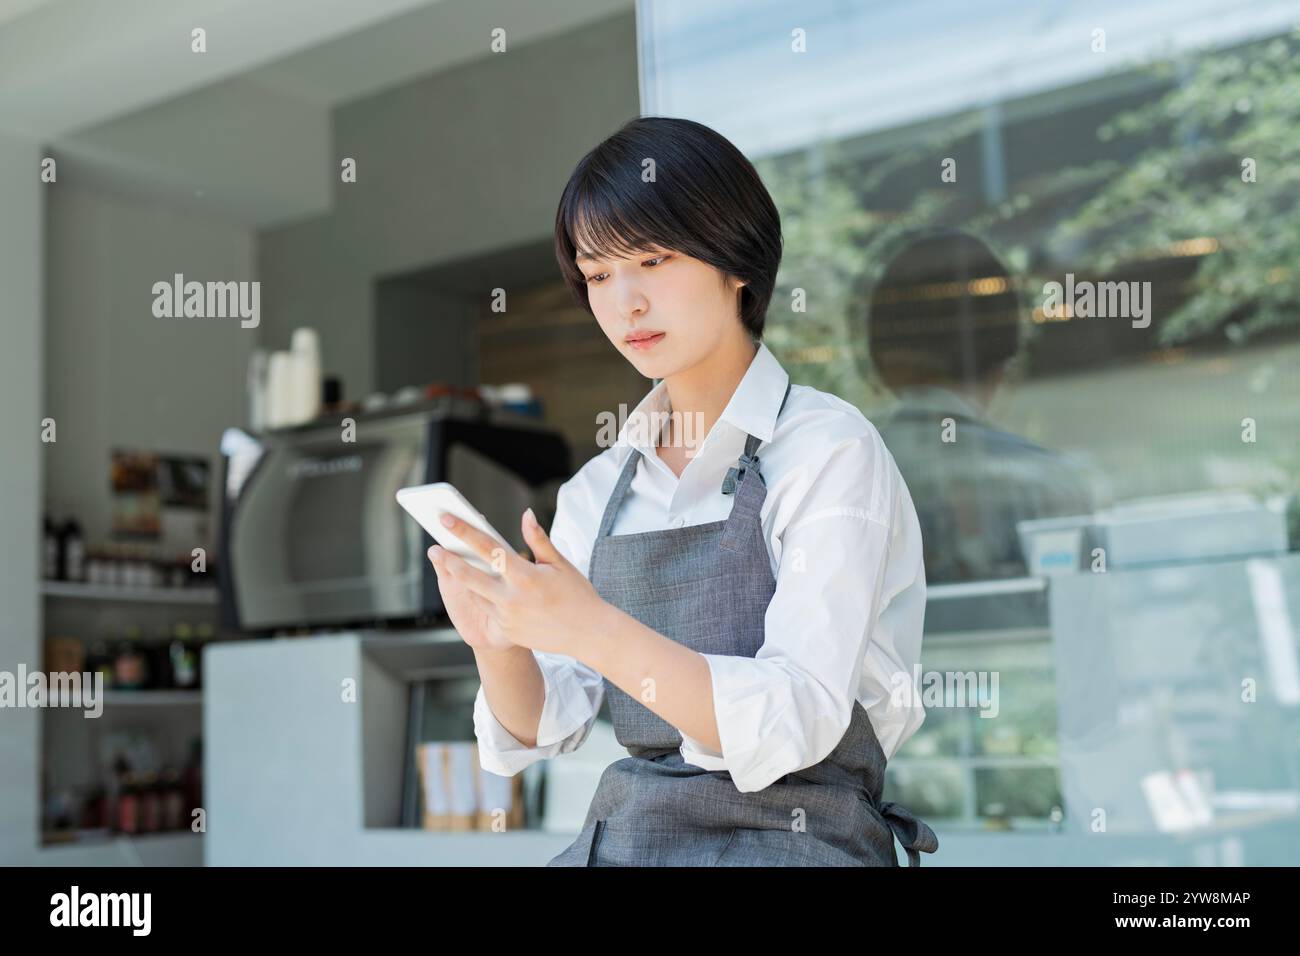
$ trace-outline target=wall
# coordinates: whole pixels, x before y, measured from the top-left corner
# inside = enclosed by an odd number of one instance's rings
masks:
[[[42,457],[39,420],[46,414],[42,397],[41,328],[43,252],[43,211],[37,147],[0,136],[0,263],[0,325],[5,339],[0,353],[0,463],[0,542],[0,604],[4,617],[0,632],[0,670],[16,673],[19,663],[31,668],[37,659],[40,596],[37,589]],[[36,786],[39,712],[27,709],[0,710],[0,865],[30,861],[35,855],[38,807]]]
[[[254,243],[251,231],[159,203],[80,186],[63,178],[49,190],[45,408],[57,420],[59,441],[47,454],[46,488],[50,505],[75,512],[90,543],[107,538],[110,529],[109,454],[114,446],[208,455],[214,466],[222,429],[246,422],[245,374],[260,328],[243,328],[238,319],[159,319],[152,314],[152,284],[182,273],[187,280],[242,281],[254,279]],[[204,541],[177,540],[178,547],[202,546]]]
[[[295,325],[310,324],[321,332],[325,367],[343,376],[346,396],[357,398],[375,388],[374,280],[545,238],[550,234],[561,189],[579,157],[639,112],[634,16],[621,14],[564,35],[517,47],[341,107],[334,115],[334,156],[357,159],[357,182],[336,187],[336,207],[330,214],[259,234],[258,271],[263,282],[264,340],[269,347],[285,348]]]

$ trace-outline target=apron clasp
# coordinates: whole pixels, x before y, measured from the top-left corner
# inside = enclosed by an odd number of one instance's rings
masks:
[[[721,490],[722,494],[733,494],[749,468],[758,468],[759,459],[757,455],[752,456],[742,453],[737,465],[731,467],[725,476]]]

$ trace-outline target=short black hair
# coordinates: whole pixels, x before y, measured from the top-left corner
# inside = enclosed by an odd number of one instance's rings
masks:
[[[739,319],[754,339],[760,340],[782,253],[780,214],[753,164],[728,139],[701,123],[680,118],[644,117],[632,120],[582,157],[562,193],[555,220],[555,253],[564,279],[578,304],[591,314],[586,279],[574,261],[579,250],[596,255],[632,255],[656,246],[677,251],[710,264],[726,275],[742,280]],[[643,181],[643,162],[654,160],[655,182]]]
[[[1020,350],[1023,333],[1024,303],[1013,276],[986,242],[960,229],[938,227],[908,231],[899,235],[867,297],[867,351],[876,374],[891,388],[920,381],[936,384],[975,384],[1002,369]]]

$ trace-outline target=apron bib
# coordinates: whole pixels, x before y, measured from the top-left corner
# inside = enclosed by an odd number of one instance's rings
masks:
[[[550,866],[899,866],[892,839],[897,835],[913,867],[919,865],[919,851],[934,852],[939,844],[931,828],[898,804],[881,801],[886,760],[862,704],[855,700],[850,725],[836,748],[820,763],[785,776],[758,792],[737,791],[728,771],[711,771],[684,762],[679,731],[607,679],[603,682],[617,740],[630,754],[605,768],[578,838],[546,865]],[[759,517],[766,493],[756,454],[760,440],[749,435],[741,458],[725,477],[721,491],[735,496],[727,519],[687,527],[614,536],[609,533],[635,473],[639,452],[632,450],[606,505],[590,557],[589,578],[600,596],[649,627],[698,652],[754,658],[764,642],[764,619],[775,585]]]

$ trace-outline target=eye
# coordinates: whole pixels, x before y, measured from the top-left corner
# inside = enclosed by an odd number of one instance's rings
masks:
[[[666,254],[664,254],[653,258],[642,263],[643,266],[651,266],[651,264],[657,264],[670,257]]]
[[[585,281],[589,284],[598,284],[606,274],[604,273],[600,273],[595,275],[587,277]]]

